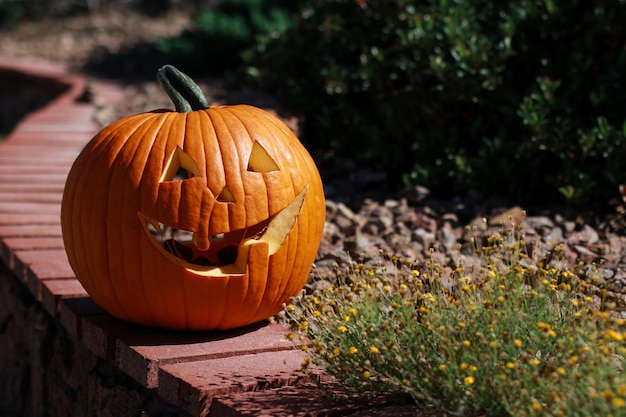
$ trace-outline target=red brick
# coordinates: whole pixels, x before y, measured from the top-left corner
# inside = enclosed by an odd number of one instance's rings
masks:
[[[20,250],[15,252],[16,259],[25,266],[39,279],[73,278],[74,275],[69,265],[66,253],[64,249],[30,249]]]
[[[67,176],[67,173],[52,173],[47,175],[35,174],[4,174],[0,175],[0,181],[5,182],[21,184],[65,184]],[[68,171],[69,173],[69,166]]]
[[[26,158],[30,160],[35,156],[41,154],[43,147],[41,143],[29,143],[25,134],[18,131],[9,135],[1,145],[2,154],[5,158],[10,157],[16,159]],[[48,160],[63,161],[68,161],[68,167],[80,152],[84,146],[83,141],[78,141],[72,146],[66,145],[53,147],[49,146],[45,146],[45,158]]]
[[[16,196],[22,195],[35,194],[55,194],[62,196],[64,188],[65,187],[58,184],[30,184],[26,188],[24,184],[12,183],[0,182],[0,193],[5,194],[16,194]]]
[[[41,281],[48,279],[63,279],[74,278],[74,274],[68,262],[66,253],[64,249],[51,249],[47,250],[37,250],[15,251],[15,264],[21,268],[25,268],[26,272],[25,282],[32,294],[39,300],[41,300]]]
[[[63,249],[62,237],[53,237],[49,238],[43,237],[37,237],[23,238],[19,237],[13,238],[8,238],[1,238],[0,243],[0,254],[2,259],[8,267],[12,269],[16,266],[15,253],[18,250],[31,249]],[[24,268],[23,264],[20,268]]]
[[[69,123],[55,122],[51,122],[26,120],[18,126],[18,127],[21,132],[49,132],[53,133],[60,132],[65,132],[74,133],[79,132],[84,133],[89,136],[89,135],[93,136],[97,132],[97,127],[93,121],[89,120],[78,120],[68,119]]]
[[[159,330],[147,327],[138,325],[120,320],[108,314],[90,315],[82,318],[81,324],[82,332],[82,340],[85,345],[97,355],[115,364],[116,362],[116,342],[119,337],[136,334],[149,334]]]
[[[77,339],[82,340],[82,319],[86,317],[106,314],[106,312],[89,297],[79,297],[75,298],[61,299],[59,310],[59,320],[69,333]]]
[[[294,345],[284,337],[288,330],[281,326],[273,324],[268,325],[264,323],[224,332],[192,333],[160,332],[155,334],[139,335],[133,335],[122,337],[117,341],[117,362],[118,367],[143,385],[153,389],[157,384],[157,370],[159,365],[175,362],[194,361],[250,354],[254,353],[294,349]]]
[[[70,166],[69,162],[73,161],[72,157],[76,153],[72,152],[66,152],[64,158],[49,158],[43,159],[37,156],[26,153],[15,155],[11,155],[11,153],[8,149],[5,153],[4,147],[0,147],[3,150],[0,153],[0,166],[10,166],[17,167],[38,165],[42,167],[61,167],[69,170]],[[22,140],[20,139],[16,139],[14,134],[13,140]],[[17,150],[13,151],[17,153]]]
[[[157,392],[165,401],[176,405],[185,410],[193,416],[208,416],[213,398],[231,393],[275,388],[295,384],[308,379],[300,370],[305,354],[297,349],[276,352],[268,352],[202,361],[162,365],[159,371],[159,380]]]
[[[8,226],[31,225],[58,225],[60,221],[59,215],[55,214],[27,213],[28,214],[16,213],[3,213],[0,217],[0,226]],[[0,231],[0,237],[5,235]]]
[[[38,202],[27,202],[5,201],[0,200],[0,214],[11,213],[34,214],[40,214],[44,213],[54,215],[60,218],[60,204],[56,203]]]
[[[14,251],[27,250],[56,249],[63,249],[64,247],[62,237],[17,237],[13,238],[9,237],[2,240]]]
[[[56,318],[60,316],[60,305],[61,299],[83,297],[87,297],[88,295],[78,280],[74,279],[60,279],[58,280],[46,280],[41,282],[41,301],[42,305],[52,316]]]
[[[53,173],[66,173],[69,171],[69,167],[65,164],[41,164],[31,163],[32,164],[19,163],[18,159],[17,161],[0,165],[0,178],[8,174],[43,174],[45,175]]]
[[[0,205],[7,202],[26,203],[51,204],[55,204],[59,205],[61,203],[62,193],[56,192],[34,191],[27,189],[21,191],[17,190],[10,192],[0,190]]]
[[[57,224],[26,224],[16,223],[16,225],[0,225],[0,236],[5,237],[58,237],[62,236],[61,229],[60,220],[57,220]],[[25,218],[30,218],[30,215],[26,213]]]

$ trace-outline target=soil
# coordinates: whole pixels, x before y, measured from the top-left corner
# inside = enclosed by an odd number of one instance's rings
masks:
[[[555,250],[563,250],[565,260],[555,266],[572,268],[576,265],[596,265],[592,274],[599,277],[600,284],[609,289],[611,297],[622,303],[626,289],[626,242],[624,201],[614,201],[614,211],[599,215],[549,207],[520,208],[513,202],[495,202],[461,196],[445,200],[434,198],[428,189],[418,186],[406,188],[388,186],[385,173],[370,171],[350,161],[339,160],[328,154],[313,152],[324,181],[327,199],[327,223],[313,276],[332,279],[336,267],[348,266],[354,258],[369,263],[381,262],[381,255],[393,254],[408,260],[426,261],[433,258],[450,270],[462,259],[466,265],[476,260],[472,247],[475,238],[480,239],[512,223],[524,222],[528,241],[540,242],[541,250],[536,250],[533,256],[547,260]],[[123,116],[157,108],[171,107],[169,101],[153,79],[156,68],[165,63],[165,57],[152,45],[155,40],[178,34],[191,24],[187,13],[175,10],[158,17],[148,17],[128,11],[107,10],[91,14],[60,19],[47,19],[19,24],[12,29],[0,29],[0,55],[25,58],[34,58],[63,63],[74,70],[85,72],[92,76],[115,78],[125,83],[128,100],[120,107],[101,107],[95,117],[102,126]],[[290,114],[270,95],[257,91],[229,91],[220,79],[206,79],[199,82],[211,103],[249,103],[279,114],[297,133],[298,119]],[[321,281],[312,278],[307,286],[310,291]]]

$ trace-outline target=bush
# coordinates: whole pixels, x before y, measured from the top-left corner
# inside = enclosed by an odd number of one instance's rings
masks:
[[[195,19],[194,26],[179,36],[162,40],[158,45],[159,49],[167,54],[173,63],[185,69],[186,72],[200,74],[207,73],[218,74],[238,67],[242,64],[241,53],[252,46],[257,36],[276,31],[284,31],[289,24],[291,11],[297,7],[298,2],[291,1],[237,0],[222,0],[215,6],[207,9]]]
[[[471,189],[490,195],[540,202],[564,199],[577,205],[604,203],[617,193],[617,185],[626,182],[626,170],[619,168],[626,155],[626,51],[623,46],[626,41],[626,3],[622,0],[595,2],[580,0],[394,0],[320,0],[302,12],[292,26],[278,37],[267,37],[258,44],[248,60],[249,72],[255,80],[278,94],[304,116],[303,139],[308,146],[334,150],[339,156],[348,156],[411,183],[421,183],[440,193],[457,193]]]
[[[602,293],[593,284],[593,268],[578,266],[574,272],[563,267],[562,248],[548,252],[525,241],[522,229],[513,226],[501,234],[489,236],[483,248],[477,248],[478,262],[471,265],[458,264],[452,275],[441,265],[434,261],[418,264],[391,258],[391,265],[375,267],[356,263],[347,271],[338,271],[338,283],[297,299],[285,309],[293,332],[287,338],[299,340],[298,334],[306,336],[304,370],[312,364],[320,365],[350,395],[374,396],[382,394],[408,395],[434,415],[491,416],[624,416],[626,408],[626,375],[623,371],[626,352],[626,321],[615,306],[597,295]]]

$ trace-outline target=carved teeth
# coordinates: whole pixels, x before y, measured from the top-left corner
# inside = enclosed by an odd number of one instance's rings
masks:
[[[216,275],[222,272],[220,268],[231,267],[236,267],[239,273],[245,272],[249,246],[258,243],[264,243],[268,245],[268,256],[272,255],[280,249],[294,226],[298,215],[301,210],[308,189],[308,185],[299,193],[289,205],[270,218],[246,229],[213,235],[209,239],[209,248],[206,252],[197,249],[195,233],[180,229],[176,229],[149,218],[139,213],[148,235],[159,250],[174,261],[190,269],[210,275]]]

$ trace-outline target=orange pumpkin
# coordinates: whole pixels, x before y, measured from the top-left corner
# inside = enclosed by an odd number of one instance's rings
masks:
[[[93,299],[113,316],[140,324],[178,330],[205,330],[234,328],[263,320],[278,312],[284,303],[303,288],[317,252],[325,221],[325,203],[321,179],[312,158],[287,126],[269,112],[247,105],[209,107],[196,84],[172,66],[165,66],[158,71],[159,80],[176,105],[176,110],[159,110],[124,118],[103,129],[84,148],[69,173],[63,197],[61,215],[64,242],[70,263],[78,279]]]

